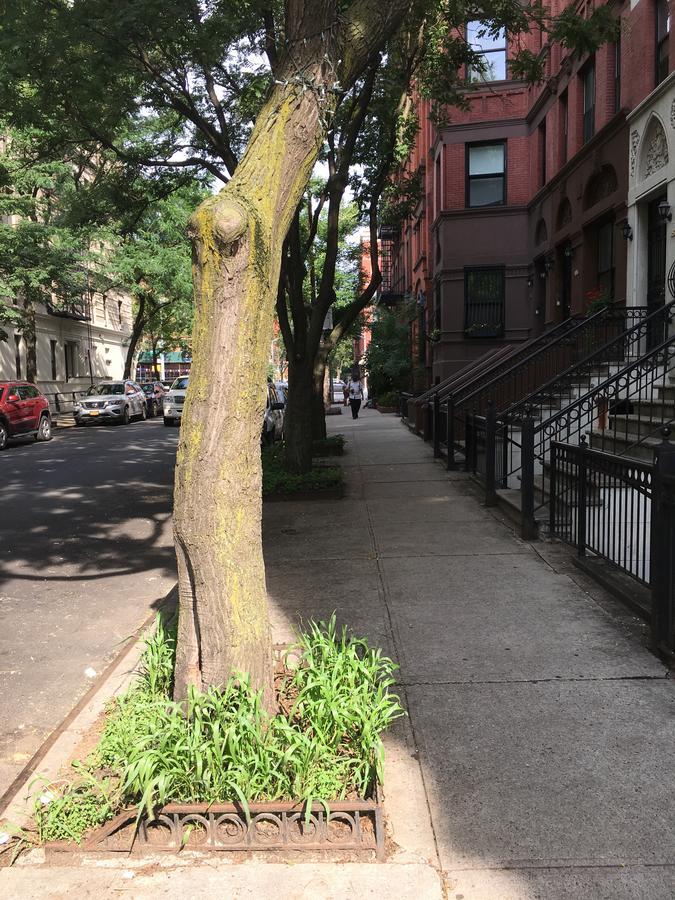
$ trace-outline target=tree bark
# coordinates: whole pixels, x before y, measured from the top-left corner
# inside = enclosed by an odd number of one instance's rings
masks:
[[[292,473],[303,474],[311,471],[312,466],[313,378],[311,361],[304,357],[298,361],[289,361],[289,385],[288,400],[284,421],[285,465]]]
[[[202,689],[210,685],[223,685],[235,671],[248,673],[254,688],[263,690],[267,706],[272,706],[273,669],[261,535],[261,485],[260,434],[264,409],[267,362],[283,242],[319,151],[323,130],[316,93],[290,81],[278,86],[259,116],[248,148],[232,179],[219,195],[204,202],[192,219],[195,295],[194,357],[181,427],[176,476],[174,526],[178,562],[180,602],[174,696],[183,699],[190,684]]]
[[[128,349],[126,355],[123,378],[128,380],[131,376],[131,372],[136,349],[146,323],[145,312],[146,301],[145,296],[141,294],[138,301],[138,307],[134,321]]]
[[[326,412],[324,398],[324,386],[326,367],[326,355],[324,351],[320,349],[317,353],[313,361],[313,384],[311,408],[312,413],[311,420],[311,428],[312,440],[321,440],[327,437],[326,422]]]
[[[37,343],[36,332],[35,309],[33,304],[28,298],[24,302],[25,310],[23,316],[23,322],[21,331],[26,345],[26,381],[36,384],[37,380]]]

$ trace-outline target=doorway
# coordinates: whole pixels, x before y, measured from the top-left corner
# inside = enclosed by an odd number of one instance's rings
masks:
[[[560,254],[561,268],[561,291],[560,295],[561,311],[562,320],[569,318],[571,314],[572,288],[572,256],[573,256],[571,244],[567,243],[563,247]]]
[[[647,241],[647,313],[651,314],[665,304],[666,232],[666,223],[659,213],[659,203],[667,198],[663,195],[651,201],[648,206]],[[654,322],[649,329],[647,339],[648,349],[653,349],[663,340],[665,331],[663,323],[659,322]]]

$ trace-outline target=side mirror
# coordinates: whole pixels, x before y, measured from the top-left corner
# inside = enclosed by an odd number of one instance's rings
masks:
[[[7,400],[9,402],[18,402],[21,398],[16,394],[13,393],[8,395]]]
[[[286,405],[282,402],[275,402],[271,404],[271,409],[275,411],[279,411],[284,409]]]

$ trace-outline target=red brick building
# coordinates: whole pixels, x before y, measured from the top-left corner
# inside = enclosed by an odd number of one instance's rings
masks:
[[[546,79],[536,87],[507,78],[511,48],[506,39],[482,36],[479,23],[468,23],[469,39],[484,55],[488,72],[474,73],[467,110],[449,109],[446,126],[437,128],[430,119],[428,102],[419,100],[420,133],[407,170],[421,173],[424,187],[421,202],[382,252],[392,254],[382,291],[415,298],[417,314],[411,324],[413,351],[418,368],[418,389],[437,382],[499,344],[523,341],[572,313],[584,313],[593,298],[626,301],[627,207],[630,158],[628,115],[657,89],[674,91],[675,46],[667,0],[634,0],[614,6],[621,23],[621,37],[590,56],[580,57],[548,43],[540,33],[526,34],[524,44],[546,55]],[[660,265],[649,297],[630,298],[638,306],[664,302],[665,267]],[[655,223],[651,240],[665,242],[665,221],[659,233]],[[567,3],[552,3],[552,13],[559,13]]]

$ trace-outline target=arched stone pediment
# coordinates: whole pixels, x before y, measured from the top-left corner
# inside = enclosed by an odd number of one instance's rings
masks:
[[[640,159],[638,170],[640,179],[646,179],[653,175],[669,163],[669,150],[666,132],[659,118],[653,114],[648,124],[641,142]]]

